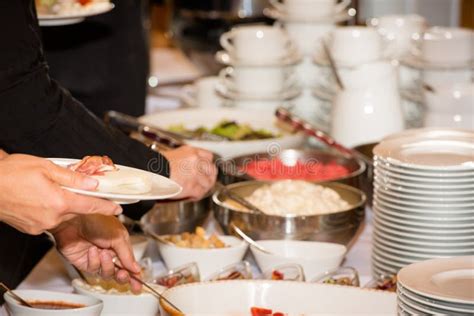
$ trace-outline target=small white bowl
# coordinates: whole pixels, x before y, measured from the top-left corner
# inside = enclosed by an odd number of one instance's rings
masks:
[[[136,260],[138,261],[142,259],[145,252],[148,244],[148,240],[145,236],[141,235],[131,235],[130,237],[130,241],[132,245],[134,255]]]
[[[103,308],[103,304],[101,300],[88,296],[75,294],[38,290],[14,290],[14,293],[18,295],[22,298],[28,301],[57,301],[69,303],[82,304],[86,307],[72,309],[54,310],[40,309],[27,307],[22,305],[8,293],[4,294],[7,309],[12,316],[75,316],[100,316]]]
[[[159,310],[159,300],[153,295],[145,290],[140,294],[133,294],[129,292],[124,293],[116,292],[111,292],[101,288],[98,286],[90,286],[86,284],[80,279],[73,279],[72,284],[75,291],[79,293],[90,297],[94,297],[103,301],[103,310],[101,316],[131,315],[150,316],[156,316]],[[166,289],[158,285],[152,285],[160,294]]]
[[[169,270],[170,270],[188,263],[193,262],[197,263],[200,273],[202,279],[205,279],[214,273],[231,264],[236,263],[242,260],[247,250],[247,245],[244,241],[232,236],[218,236],[228,247],[223,248],[203,249],[179,247],[162,243],[158,241],[158,244],[161,256]]]
[[[251,251],[255,258],[259,267],[263,271],[270,270],[277,266],[294,263],[301,265],[304,271],[306,280],[311,280],[316,276],[329,270],[337,268],[341,263],[347,250],[345,246],[335,243],[308,241],[284,240],[261,240],[257,243],[274,254],[267,254],[251,246]]]

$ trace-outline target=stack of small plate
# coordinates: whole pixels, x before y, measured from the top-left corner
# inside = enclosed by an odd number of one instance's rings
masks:
[[[433,258],[474,255],[474,132],[470,131],[439,129],[419,129],[394,135],[384,140],[374,148],[375,173],[374,180],[374,239],[372,255],[372,266],[374,275],[393,274],[403,267],[412,263]]]
[[[435,259],[413,264],[404,268],[399,272],[397,285],[398,307],[398,315],[470,315],[474,314],[474,256],[467,256],[445,259]]]

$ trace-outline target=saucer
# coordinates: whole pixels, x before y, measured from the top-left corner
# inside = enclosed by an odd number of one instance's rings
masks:
[[[433,63],[425,60],[420,56],[418,56],[412,53],[409,53],[404,57],[400,60],[400,64],[405,66],[411,68],[419,70],[451,70],[470,69],[474,69],[474,60],[469,62],[459,63]]]
[[[314,18],[304,18],[288,17],[286,13],[282,12],[275,8],[269,8],[271,7],[263,9],[263,14],[269,18],[285,22],[299,22],[303,23],[326,22],[338,23],[347,21],[355,17],[356,12],[354,8],[344,10],[340,12],[333,15],[326,16]]]
[[[281,91],[277,93],[273,93],[269,95],[249,94],[245,94],[228,88],[221,80],[216,86],[216,92],[223,97],[227,99],[238,100],[289,100],[295,98],[301,94],[301,87],[295,84],[287,89]]]
[[[233,56],[228,52],[224,50],[219,51],[215,54],[215,58],[217,62],[224,65],[237,66],[285,66],[294,65],[300,63],[302,59],[302,57],[294,47],[293,49],[289,50],[287,55],[279,60],[266,62],[258,61],[249,61],[238,59]]]

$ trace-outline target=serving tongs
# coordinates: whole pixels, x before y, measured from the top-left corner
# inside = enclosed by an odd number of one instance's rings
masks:
[[[373,167],[373,161],[364,155],[357,151],[346,147],[339,143],[334,139],[305,120],[292,113],[283,107],[278,107],[275,114],[279,121],[290,125],[293,131],[299,131],[303,132],[307,135],[316,139],[322,142],[330,147],[335,149],[347,157],[355,157],[363,161],[369,165]]]
[[[0,287],[4,289],[7,292],[16,300],[23,305],[32,308],[34,308],[34,306],[33,306],[24,299],[22,298],[11,290],[9,287],[4,284],[5,283],[0,282]]]
[[[166,131],[156,127],[147,125],[141,122],[135,117],[115,111],[106,112],[104,120],[106,124],[117,128],[126,133],[136,133],[158,144],[162,144],[169,148],[176,148],[184,145],[183,137],[180,135],[172,132]]]

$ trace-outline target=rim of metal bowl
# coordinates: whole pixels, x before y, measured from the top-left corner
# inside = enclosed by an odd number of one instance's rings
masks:
[[[271,217],[284,218],[311,217],[323,216],[328,215],[332,215],[349,211],[362,207],[366,204],[367,200],[367,196],[363,191],[349,185],[333,182],[326,183],[319,183],[316,185],[327,186],[335,186],[340,188],[351,192],[357,194],[360,198],[359,202],[355,204],[350,204],[348,208],[343,209],[337,212],[320,214],[308,215],[298,215],[294,214],[280,215],[262,214],[249,211],[249,212],[238,210],[226,204],[217,197],[221,194],[221,190],[217,190],[212,196],[212,202],[217,205],[221,207],[229,209],[233,211],[246,214],[259,215],[263,215]],[[267,184],[275,183],[277,181],[270,181],[252,180],[250,181],[244,181],[231,184],[226,186],[227,188],[231,190],[237,187],[254,184],[256,183]],[[281,181],[303,181],[305,180],[278,180]],[[316,184],[310,181],[305,181],[309,183]]]
[[[367,164],[361,159],[354,157],[349,158],[338,154],[326,151],[318,150],[285,149],[278,154],[273,157],[281,160],[281,155],[285,153],[292,153],[311,154],[315,153],[333,157],[336,159],[342,159],[348,161],[353,160],[357,163],[359,167],[355,170],[345,176],[332,179],[318,180],[301,180],[313,183],[322,183],[338,181],[344,180],[359,176],[363,174],[367,169]],[[245,172],[238,171],[234,172],[228,170],[232,168],[228,168],[225,166],[229,163],[236,162],[235,167],[237,168],[241,167],[241,164],[237,164],[238,161],[247,158],[256,158],[260,156],[266,156],[270,157],[270,154],[261,152],[263,153],[257,153],[245,155],[240,156],[226,160],[222,160],[224,171],[231,176],[240,177],[244,177],[251,181],[264,181],[273,182],[278,181],[293,180],[291,179],[260,180],[252,177]],[[252,161],[257,161],[257,159],[252,159]]]

